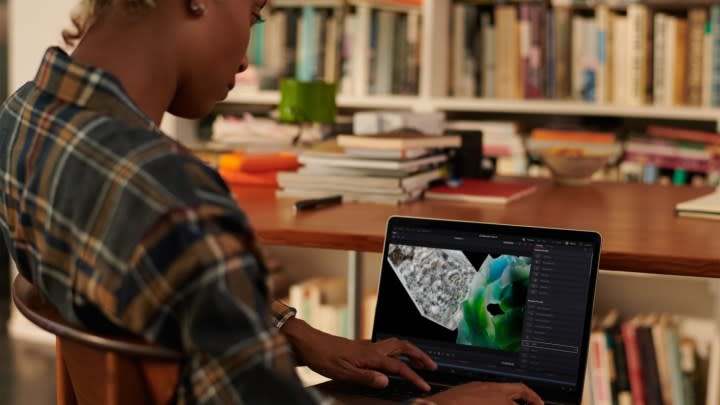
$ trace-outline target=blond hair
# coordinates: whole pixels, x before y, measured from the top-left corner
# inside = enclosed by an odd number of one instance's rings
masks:
[[[73,29],[66,29],[62,31],[62,36],[65,43],[68,47],[73,47],[76,41],[81,38],[92,24],[97,16],[101,14],[105,9],[113,5],[113,3],[118,3],[132,10],[138,10],[156,6],[156,0],[80,0],[80,2],[71,13],[71,21],[73,25]]]

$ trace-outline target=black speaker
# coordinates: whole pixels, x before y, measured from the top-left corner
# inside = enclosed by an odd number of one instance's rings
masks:
[[[461,147],[456,151],[454,156],[451,160],[451,176],[454,178],[472,178],[487,179],[492,177],[495,172],[495,162],[494,158],[484,157],[483,152],[482,131],[473,131],[451,130],[449,134],[461,136],[462,140]]]

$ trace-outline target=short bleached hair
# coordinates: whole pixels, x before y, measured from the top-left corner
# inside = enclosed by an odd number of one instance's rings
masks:
[[[156,0],[80,0],[80,2],[71,13],[71,21],[74,28],[63,30],[62,35],[63,39],[67,46],[73,47],[76,41],[81,38],[92,24],[97,16],[103,12],[107,8],[111,6],[115,3],[125,6],[132,10],[137,10],[156,6]]]

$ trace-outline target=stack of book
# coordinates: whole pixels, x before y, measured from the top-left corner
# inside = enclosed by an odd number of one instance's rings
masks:
[[[326,141],[299,155],[299,161],[305,166],[294,172],[281,172],[278,176],[278,182],[281,188],[276,194],[281,197],[319,197],[333,195],[342,195],[344,201],[400,203],[418,199],[431,182],[442,177],[444,172],[442,165],[449,159],[445,149],[460,147],[461,138],[457,136],[440,136],[397,133],[393,134],[368,136],[350,135],[340,135],[336,140]]]
[[[693,178],[702,180],[702,185],[710,182],[720,174],[720,135],[713,133],[660,126],[649,126],[644,135],[631,137],[625,144],[625,167],[629,167],[633,163],[636,170],[642,172],[642,181],[648,183],[657,183],[664,172],[672,179],[668,182],[679,185],[690,183],[698,183]]]

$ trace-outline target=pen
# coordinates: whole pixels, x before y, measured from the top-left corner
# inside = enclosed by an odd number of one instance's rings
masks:
[[[295,210],[306,210],[313,209],[342,203],[342,195],[335,195],[327,197],[314,199],[300,200],[295,202],[294,206]]]

